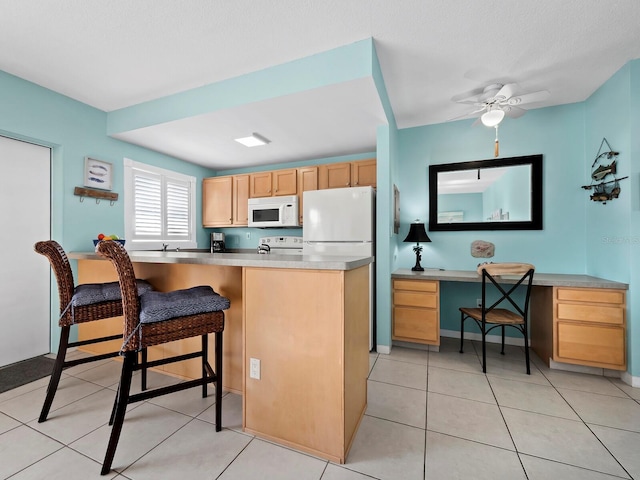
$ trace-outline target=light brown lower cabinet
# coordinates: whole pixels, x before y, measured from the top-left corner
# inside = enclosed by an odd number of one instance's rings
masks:
[[[392,338],[396,340],[435,345],[440,345],[439,281],[421,280],[393,279],[393,325]]]
[[[245,431],[338,463],[344,463],[367,404],[368,344],[368,303],[369,268],[365,266],[349,271],[245,268],[243,277],[244,291],[249,293],[244,298],[244,367],[243,424]],[[260,378],[252,378],[250,374],[251,359],[260,360]]]
[[[580,288],[553,287],[553,357],[554,361],[620,370],[626,370],[626,294],[625,290]]]

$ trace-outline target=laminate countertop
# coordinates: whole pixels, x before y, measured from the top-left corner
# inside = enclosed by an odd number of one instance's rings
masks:
[[[174,251],[127,251],[132,263],[194,264],[245,267],[258,267],[296,269],[338,270],[347,271],[372,263],[374,257],[348,256],[298,255],[261,254],[253,253],[218,253]],[[69,252],[68,257],[75,260],[107,260],[93,252]]]
[[[565,274],[539,273],[536,271],[533,278],[533,286],[548,286],[615,289],[628,290],[628,284],[604,279],[587,275],[577,274]],[[416,279],[461,282],[482,282],[482,277],[475,271],[428,269],[426,267],[424,272],[415,272],[409,269],[398,269],[392,273],[392,278],[405,279]],[[514,275],[503,275],[499,277],[505,283],[515,283],[519,277]]]

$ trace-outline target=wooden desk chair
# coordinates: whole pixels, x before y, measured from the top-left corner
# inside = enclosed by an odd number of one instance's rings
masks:
[[[528,332],[528,312],[531,289],[535,268],[532,264],[520,263],[494,263],[480,265],[477,270],[482,277],[482,307],[461,307],[461,328],[460,353],[463,353],[464,331],[464,323],[466,319],[473,319],[480,329],[482,337],[482,360],[483,372],[486,373],[486,335],[495,328],[500,327],[502,336],[501,354],[504,355],[505,333],[505,327],[513,327],[522,333],[524,337],[526,364],[526,372],[530,375],[530,366]],[[514,285],[509,285],[508,290],[501,285],[499,275],[516,276]],[[526,285],[526,291],[524,300],[518,301],[511,296],[520,285]],[[490,305],[491,294],[497,294],[499,298]],[[514,310],[505,308],[509,303]]]
[[[58,350],[43,406],[38,420],[41,424],[46,420],[60,381],[62,371],[66,368],[117,356],[118,351],[67,361],[66,356],[68,348],[99,343],[120,338],[120,334],[74,342],[69,342],[70,331],[72,325],[106,319],[123,315],[120,287],[118,282],[113,282],[101,284],[87,284],[74,286],[74,279],[69,260],[63,248],[54,240],[36,242],[34,246],[35,251],[48,259],[54,272],[58,287],[60,308],[59,325],[61,329]],[[137,289],[140,294],[153,289],[147,281],[137,280]]]
[[[222,374],[224,311],[230,307],[230,300],[215,293],[210,286],[201,286],[165,293],[153,291],[137,296],[133,266],[125,249],[118,242],[102,241],[96,247],[96,252],[111,260],[117,271],[121,287],[124,316],[123,344],[121,353],[124,357],[121,377],[110,421],[112,430],[101,472],[102,476],[110,472],[128,404],[195,387],[201,386],[203,398],[207,396],[207,383],[215,383],[216,405],[216,432],[221,430]],[[202,362],[202,378],[141,392],[133,395],[129,393],[133,371],[199,357]],[[201,350],[195,352],[148,362],[145,355],[139,364],[137,353],[145,348],[201,335]],[[208,333],[215,333],[215,372],[208,363]]]

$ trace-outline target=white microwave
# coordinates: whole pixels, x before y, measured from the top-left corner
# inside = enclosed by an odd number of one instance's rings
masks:
[[[277,197],[249,198],[248,202],[248,226],[264,228],[267,227],[295,227],[299,226],[298,213],[298,196],[281,196]]]

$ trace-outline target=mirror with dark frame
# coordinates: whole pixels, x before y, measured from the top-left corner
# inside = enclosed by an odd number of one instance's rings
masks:
[[[482,160],[429,166],[429,231],[498,230],[542,230],[542,155],[535,155],[487,160]]]

